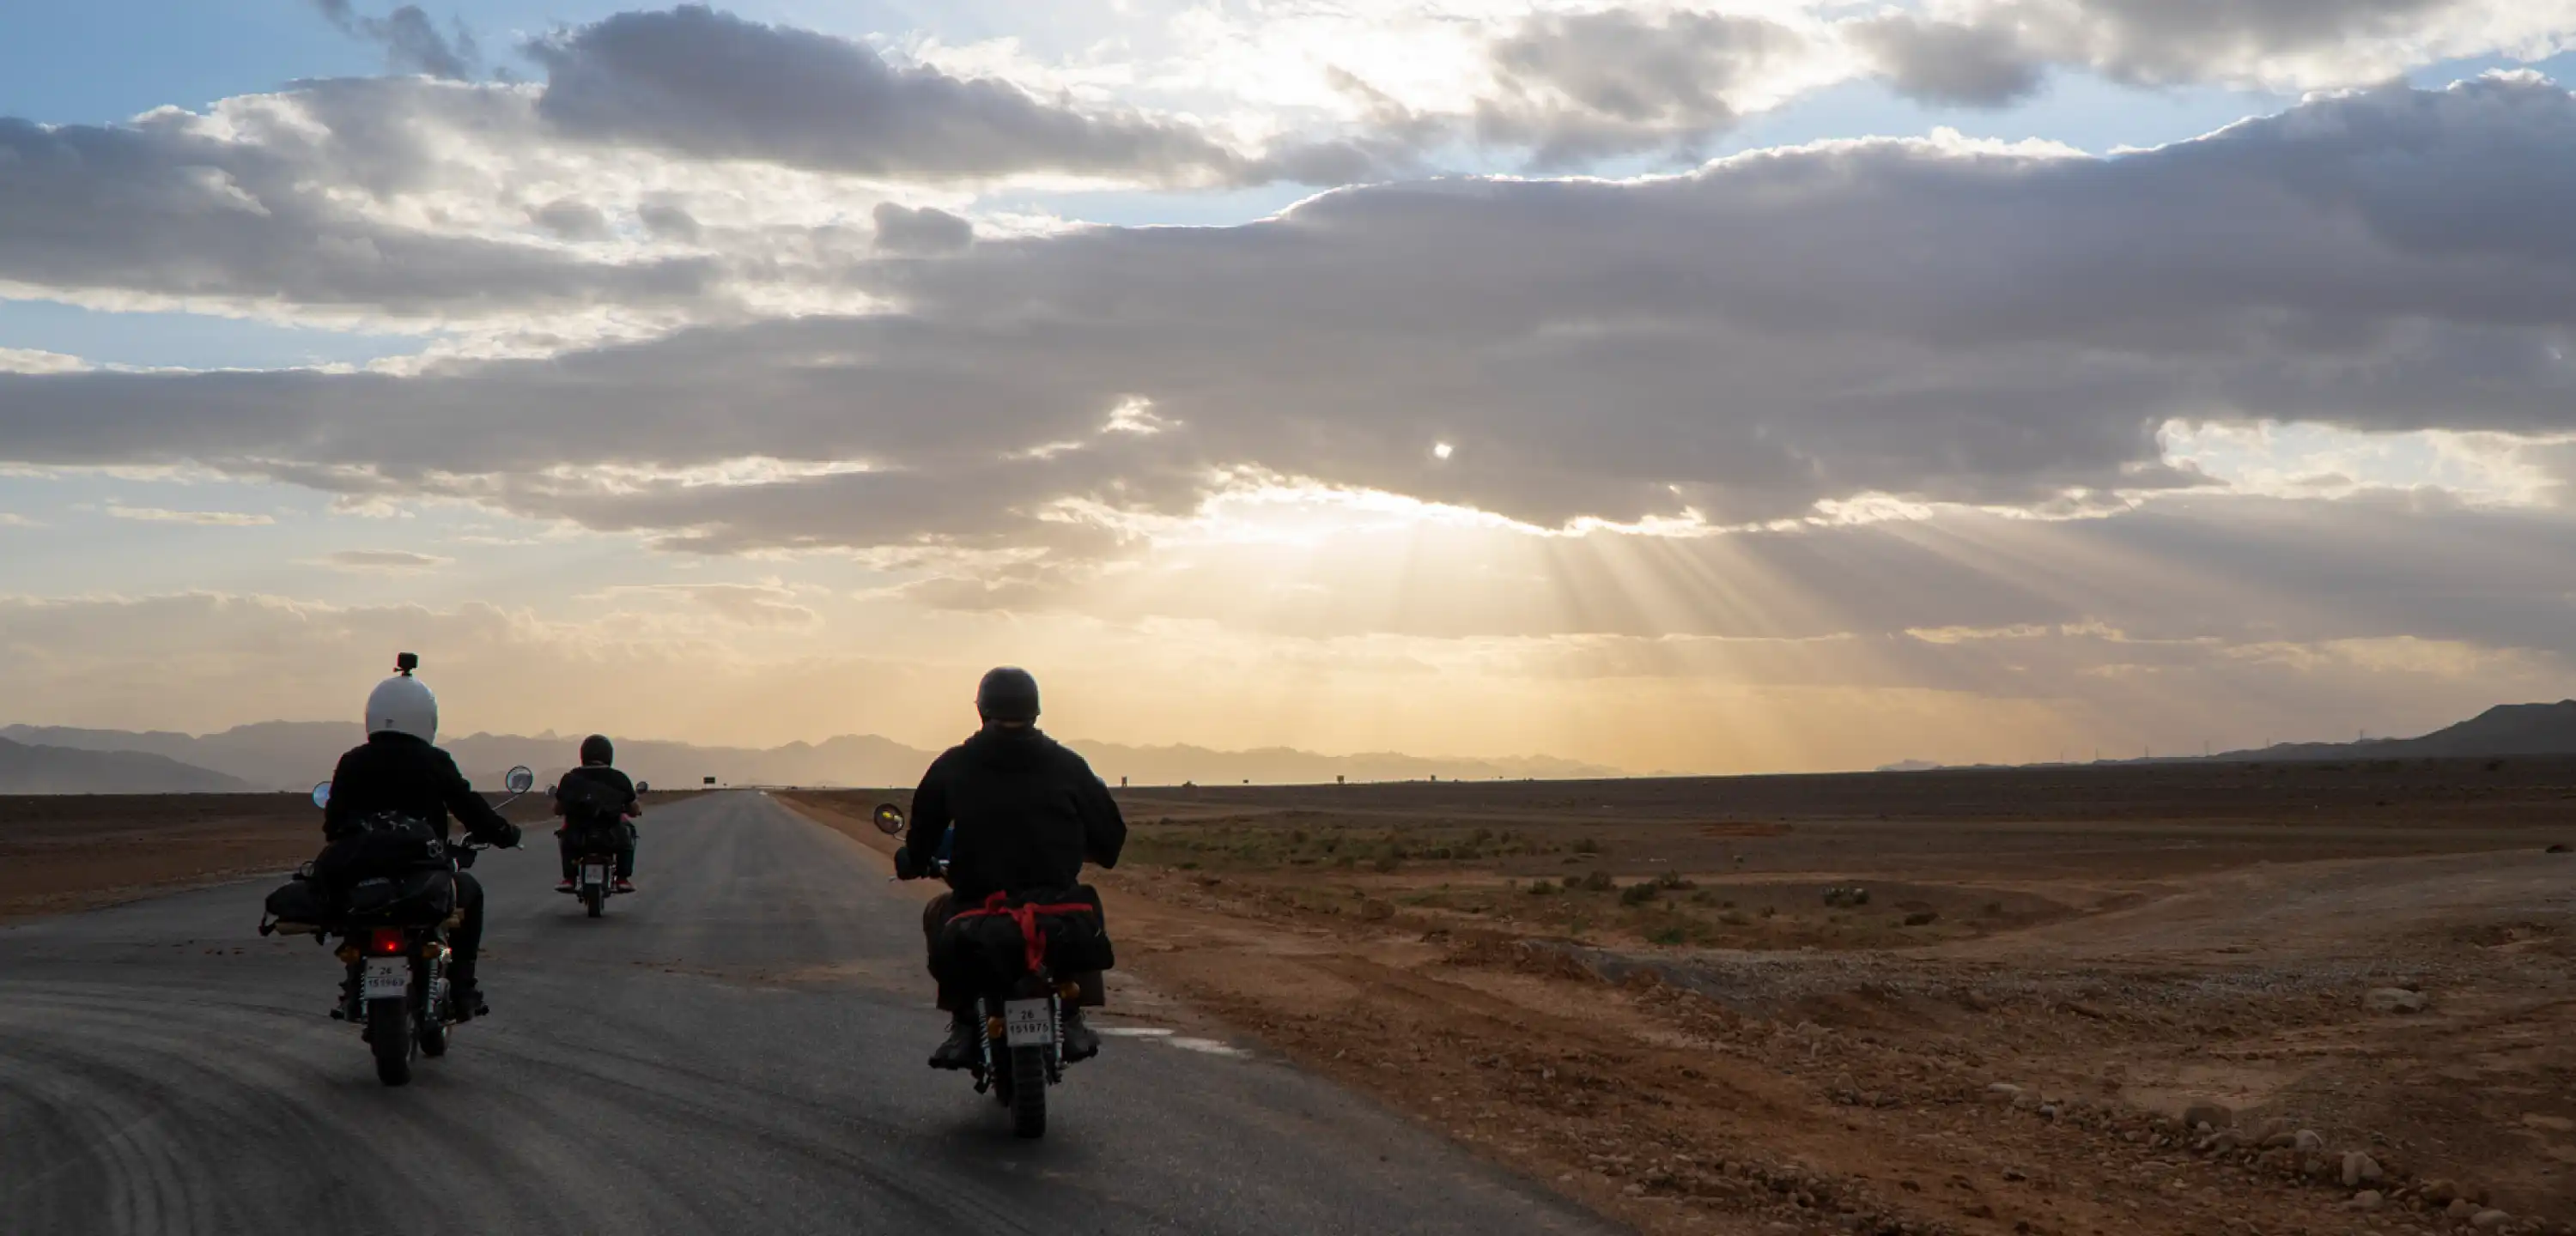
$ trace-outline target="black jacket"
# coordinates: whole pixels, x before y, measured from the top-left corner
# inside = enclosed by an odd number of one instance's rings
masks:
[[[1114,868],[1125,839],[1126,825],[1108,790],[1081,757],[1033,728],[997,728],[984,730],[935,759],[915,795],[907,846],[916,869],[929,871],[945,830],[955,827],[949,882],[961,902],[979,902],[995,891],[1017,894],[1063,889],[1077,882],[1084,861]]]
[[[568,770],[559,781],[556,790],[556,813],[565,817],[568,829],[584,829],[618,823],[623,816],[640,812],[640,804],[632,780],[624,773],[612,767],[586,765]]]
[[[371,735],[366,743],[345,753],[336,767],[325,812],[324,830],[327,840],[344,836],[358,820],[388,811],[429,821],[448,839],[451,811],[472,839],[500,846],[517,845],[521,830],[503,818],[482,796],[475,792],[446,752],[411,736],[389,731]]]

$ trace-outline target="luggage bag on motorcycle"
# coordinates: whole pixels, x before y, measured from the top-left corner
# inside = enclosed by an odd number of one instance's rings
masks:
[[[1115,961],[1098,892],[1088,884],[958,909],[943,929],[953,956],[995,980],[1017,979],[1027,968],[1028,943],[1022,932],[1022,910],[1044,939],[1043,957],[1047,966],[1060,977],[1115,968]]]
[[[273,891],[266,900],[264,909],[267,916],[277,924],[302,928],[317,928],[331,921],[332,909],[329,900],[311,880],[296,879]]]
[[[446,870],[449,856],[442,832],[428,821],[387,812],[350,822],[331,837],[313,863],[313,880],[328,889],[352,889],[362,881],[431,869]]]
[[[358,924],[392,926],[414,926],[435,923],[448,918],[455,908],[455,878],[444,868],[414,871],[359,881],[350,887],[345,899],[343,921]]]

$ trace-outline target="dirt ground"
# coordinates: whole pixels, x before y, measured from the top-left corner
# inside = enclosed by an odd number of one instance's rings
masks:
[[[0,920],[78,911],[229,879],[275,873],[281,880],[321,848],[320,813],[303,794],[208,794],[204,795],[70,795],[0,796]],[[504,814],[525,826],[547,818],[542,795],[515,802]],[[685,793],[648,795],[646,809],[683,798]]]
[[[2548,849],[2576,843],[2576,760],[2006,771],[1678,781],[1136,790],[1122,795],[1133,828],[1127,862],[1101,879],[1130,986],[1113,989],[1113,1012],[1183,1025],[1200,1016],[1339,1079],[1645,1232],[2121,1233],[2576,1232],[2576,856]],[[874,792],[790,795],[818,819],[866,839]]]

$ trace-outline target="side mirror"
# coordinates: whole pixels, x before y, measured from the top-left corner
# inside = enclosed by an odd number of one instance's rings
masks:
[[[880,804],[873,813],[873,822],[880,831],[890,836],[899,834],[904,831],[907,822],[903,812],[892,804]]]
[[[311,792],[311,798],[314,805],[318,808],[326,808],[330,800],[332,783],[326,780],[315,785]]]
[[[535,778],[532,770],[526,766],[516,766],[509,770],[505,778],[505,786],[513,794],[526,794],[533,786]]]

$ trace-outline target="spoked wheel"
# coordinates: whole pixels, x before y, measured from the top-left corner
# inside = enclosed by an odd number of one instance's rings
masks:
[[[380,1082],[388,1087],[407,1084],[411,1075],[411,1059],[415,1045],[411,1013],[407,1000],[399,998],[378,998],[367,1002],[367,1036],[373,1053]]]
[[[1043,1137],[1046,1124],[1046,1093],[1047,1089],[1045,1051],[1043,1047],[1028,1046],[1009,1049],[1007,1072],[1010,1078],[1006,1101],[1011,1112],[1015,1136],[1026,1139]]]

